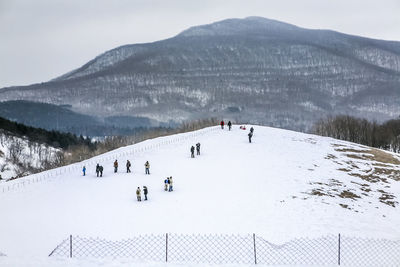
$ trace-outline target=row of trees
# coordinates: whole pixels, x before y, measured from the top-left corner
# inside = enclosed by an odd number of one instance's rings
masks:
[[[71,146],[80,145],[84,145],[94,150],[96,147],[96,143],[91,142],[90,138],[85,138],[82,136],[78,137],[71,133],[64,133],[57,131],[50,131],[40,128],[31,127],[26,125],[11,121],[4,118],[0,117],[0,129],[1,129],[7,132],[11,135],[18,137],[25,138],[32,142],[36,142],[40,144],[46,144],[53,147],[58,148],[66,149]]]
[[[346,115],[339,115],[334,117],[328,117],[317,122],[313,128],[313,133],[320,135],[353,142],[369,146],[392,151],[398,153],[400,152],[400,119],[389,120],[379,125],[376,121],[371,122],[367,120]]]

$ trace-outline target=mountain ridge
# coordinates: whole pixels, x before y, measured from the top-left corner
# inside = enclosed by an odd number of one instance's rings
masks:
[[[341,113],[354,115],[380,121],[393,118],[400,113],[400,108],[394,103],[400,101],[400,42],[379,40],[350,35],[328,30],[308,30],[286,23],[257,17],[242,19],[229,19],[205,25],[192,27],[171,38],[151,43],[126,45],[107,51],[80,67],[49,82],[22,87],[0,88],[0,96],[5,100],[24,100],[37,101],[40,95],[45,103],[72,105],[73,110],[85,114],[95,114],[101,116],[124,116],[132,114],[160,121],[173,120],[177,122],[213,116],[229,118],[238,121],[246,121],[299,130],[308,130],[319,117]]]

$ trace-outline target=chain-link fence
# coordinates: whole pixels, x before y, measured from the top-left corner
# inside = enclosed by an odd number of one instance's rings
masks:
[[[400,240],[395,241],[380,239],[370,239],[333,235],[313,239],[303,238],[295,239],[283,244],[277,245],[269,242],[261,237],[254,235],[193,235],[166,234],[162,235],[144,235],[120,241],[112,241],[96,238],[85,238],[77,236],[71,236],[65,240],[52,251],[49,256],[86,258],[91,257],[100,258],[104,257],[129,258],[145,261],[160,262],[219,264],[254,264],[277,265],[334,265],[357,266],[400,266]]]

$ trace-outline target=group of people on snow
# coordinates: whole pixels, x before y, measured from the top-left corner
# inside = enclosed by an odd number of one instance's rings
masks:
[[[254,133],[254,129],[252,126],[250,129],[250,133],[249,131],[248,136],[249,143],[251,143],[252,138]],[[220,125],[222,130],[223,129],[224,129],[225,122],[223,121],[225,120],[221,120]],[[227,124],[229,128],[229,132],[231,129],[232,125],[231,121],[228,121],[228,124]],[[240,126],[240,129],[245,130],[246,130],[246,127],[244,126]],[[192,157],[194,157],[193,152],[192,153]]]
[[[141,191],[140,187],[137,187],[136,193],[137,199],[137,201],[141,201]],[[145,201],[148,200],[147,196],[148,192],[148,188],[145,186],[143,186],[143,192],[145,199],[144,199]]]
[[[168,191],[169,192],[173,191],[173,183],[172,176],[168,177],[164,180],[164,191]]]
[[[229,131],[231,130],[232,125],[231,121],[227,121],[229,122],[227,123]],[[220,123],[221,127],[221,129],[224,129],[224,125],[225,123],[223,119]]]
[[[200,155],[200,145],[201,147],[200,143],[197,143],[196,146],[197,155]],[[195,148],[193,145],[190,150],[191,152],[191,158],[194,158],[195,156],[194,154]]]
[[[96,173],[98,178],[100,174],[100,177],[102,177],[103,173],[103,168],[104,170],[103,166],[99,165],[99,163],[97,163],[96,168]],[[84,166],[84,168],[86,172],[86,168]],[[85,176],[85,171],[84,174]]]
[[[164,190],[169,192],[173,191],[173,184],[172,175],[164,180]],[[193,158],[195,157],[194,152],[197,151],[197,155],[200,155],[200,143],[198,143],[194,146],[191,146],[191,157]],[[98,162],[96,166],[96,171],[97,177],[102,177],[104,168]],[[144,165],[145,167],[145,174],[150,176],[150,164],[147,160]],[[137,200],[141,202],[141,195],[142,191],[139,186],[136,191]],[[127,159],[126,166],[126,172],[131,174],[131,162]],[[250,144],[254,133],[254,129],[255,128],[251,127],[248,136]],[[143,200],[148,200],[147,196],[148,192],[148,188],[145,186],[143,186],[143,192],[145,199]],[[118,173],[118,162],[116,159],[114,162],[114,173]],[[222,129],[224,129],[225,122],[222,120],[220,123]],[[83,166],[83,176],[87,175],[86,174],[86,168],[87,167]],[[230,131],[232,126],[231,121],[228,121],[227,125],[228,125]],[[245,126],[241,126],[240,129],[246,130]]]
[[[104,168],[102,168],[104,167],[98,164],[100,163],[97,163],[95,171],[97,176],[98,177],[102,177]],[[149,168],[150,170],[150,165],[149,161],[146,161],[145,166],[145,174],[150,174]],[[126,163],[126,171],[127,173],[131,173],[130,166],[131,168],[131,163],[128,159]],[[118,171],[118,160],[115,160],[113,165],[114,167],[114,173],[117,173]],[[82,170],[83,174],[83,176],[86,176],[86,166],[83,166]]]

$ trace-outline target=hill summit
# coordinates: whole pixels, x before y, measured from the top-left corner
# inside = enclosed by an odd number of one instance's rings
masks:
[[[72,111],[103,118],[113,116],[133,116],[160,122],[178,122],[202,118],[219,117],[299,130],[309,130],[314,122],[323,116],[337,114],[348,114],[380,121],[395,118],[400,114],[400,90],[400,42],[377,40],[344,34],[328,30],[310,30],[281,22],[258,17],[250,17],[243,19],[230,19],[206,25],[193,27],[171,38],[152,43],[125,45],[106,52],[77,69],[46,83],[0,89],[1,101],[24,100],[71,106]]]

